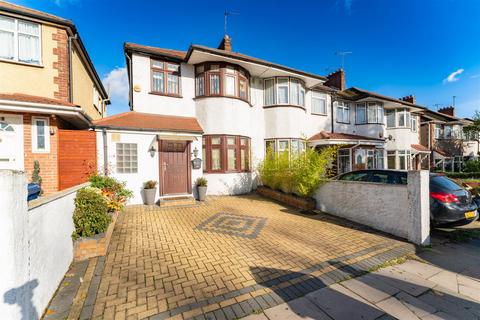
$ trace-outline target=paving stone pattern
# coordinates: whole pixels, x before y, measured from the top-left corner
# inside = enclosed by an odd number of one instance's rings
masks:
[[[211,198],[205,206],[161,209],[153,206],[130,206],[119,216],[105,261],[99,261],[81,313],[81,318],[104,319],[198,319],[234,319],[244,317],[298,298],[335,283],[359,275],[381,263],[415,251],[412,245],[375,232],[370,229],[322,214],[312,216],[302,215],[290,208],[255,195]]]

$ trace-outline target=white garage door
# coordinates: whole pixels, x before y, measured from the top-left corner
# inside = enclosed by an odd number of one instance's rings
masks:
[[[0,169],[24,170],[23,137],[23,117],[18,115],[14,115],[0,114]]]

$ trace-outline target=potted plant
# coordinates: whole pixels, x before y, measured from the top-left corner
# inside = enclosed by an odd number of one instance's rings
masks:
[[[205,201],[206,197],[207,187],[207,179],[204,178],[204,177],[200,177],[196,179],[195,183],[197,187],[198,195],[198,200],[201,201]]]
[[[151,205],[155,204],[155,201],[157,181],[151,180],[144,182],[144,188],[145,204],[147,205]]]

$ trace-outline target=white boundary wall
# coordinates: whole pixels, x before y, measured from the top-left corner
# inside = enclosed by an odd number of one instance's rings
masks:
[[[429,245],[430,221],[429,194],[429,172],[424,171],[408,171],[408,185],[394,185],[364,182],[340,181],[332,181],[320,186],[314,196],[317,203],[317,209],[327,213],[354,221],[408,240],[416,244]]]
[[[72,216],[74,209],[74,200],[77,190],[84,185],[77,186],[27,203],[27,179],[25,173],[16,171],[0,170],[0,222],[0,319],[38,319],[44,311],[68,269],[73,257],[73,243],[71,237],[74,228]]]

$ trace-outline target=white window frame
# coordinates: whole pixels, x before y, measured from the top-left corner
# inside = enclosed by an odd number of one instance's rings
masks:
[[[434,124],[434,135],[435,139],[440,139],[444,138],[442,136],[442,128],[441,124]]]
[[[31,131],[32,139],[32,153],[50,153],[50,131],[49,118],[47,117],[32,117]],[[45,129],[44,133],[45,137],[45,148],[43,149],[39,149],[38,146],[38,141],[37,122],[40,121],[44,121],[45,123],[44,127]]]
[[[316,91],[312,91],[311,100],[311,112],[312,114],[323,115],[327,115],[327,99],[326,94]],[[324,112],[316,112],[318,111],[313,109],[314,104],[314,100],[323,100],[324,104]]]
[[[367,124],[368,122],[368,120],[367,107],[365,103],[357,103],[356,106],[356,110],[355,114],[356,124]],[[363,109],[364,111],[364,120],[362,121],[360,121],[359,116],[359,109]]]
[[[396,109],[396,113],[399,114],[403,114],[404,116],[404,124],[402,125],[398,124],[400,123],[400,116],[398,115],[396,115],[396,126],[399,128],[411,128],[411,124],[410,121],[411,117],[410,113],[407,108],[403,108],[405,109],[399,109],[401,110]]]
[[[411,131],[413,132],[417,132],[418,128],[417,130],[418,124],[418,119],[417,115],[412,115],[410,116],[411,124]]]
[[[264,79],[264,105],[266,106],[275,105],[277,100],[276,99],[276,82],[275,78],[267,78],[269,79]],[[266,91],[267,86],[267,82],[271,82],[272,83],[272,87],[271,88],[272,90],[271,95],[272,93],[271,100],[272,100],[271,103],[267,103],[267,89]]]
[[[13,35],[14,43],[14,56],[12,59],[4,58],[0,58],[0,61],[12,61],[17,62],[23,64],[31,65],[42,66],[42,25],[38,23],[31,21],[23,19],[19,19],[5,15],[0,15],[0,16],[5,18],[14,20],[14,30],[0,29],[8,32],[13,32],[14,36]],[[38,62],[28,62],[19,60],[19,38],[18,33],[25,34],[27,33],[22,33],[18,31],[18,21],[28,22],[27,23],[38,25],[39,35],[33,35],[27,34],[31,36],[38,37],[38,41],[39,45],[38,51],[39,53]]]
[[[276,101],[278,105],[286,105],[290,104],[290,79],[287,77],[280,77],[276,78]],[[280,86],[285,87],[286,85],[287,92],[286,102],[284,102],[280,103],[280,99],[279,96],[280,92],[279,87],[280,89],[279,80],[286,80],[286,84],[285,83]]]
[[[343,101],[337,101],[337,109],[336,116],[337,114],[336,121],[338,123],[350,124],[350,104]],[[341,116],[342,114],[341,121],[338,116],[339,110],[341,110]],[[345,120],[345,115],[347,116],[347,120]]]

